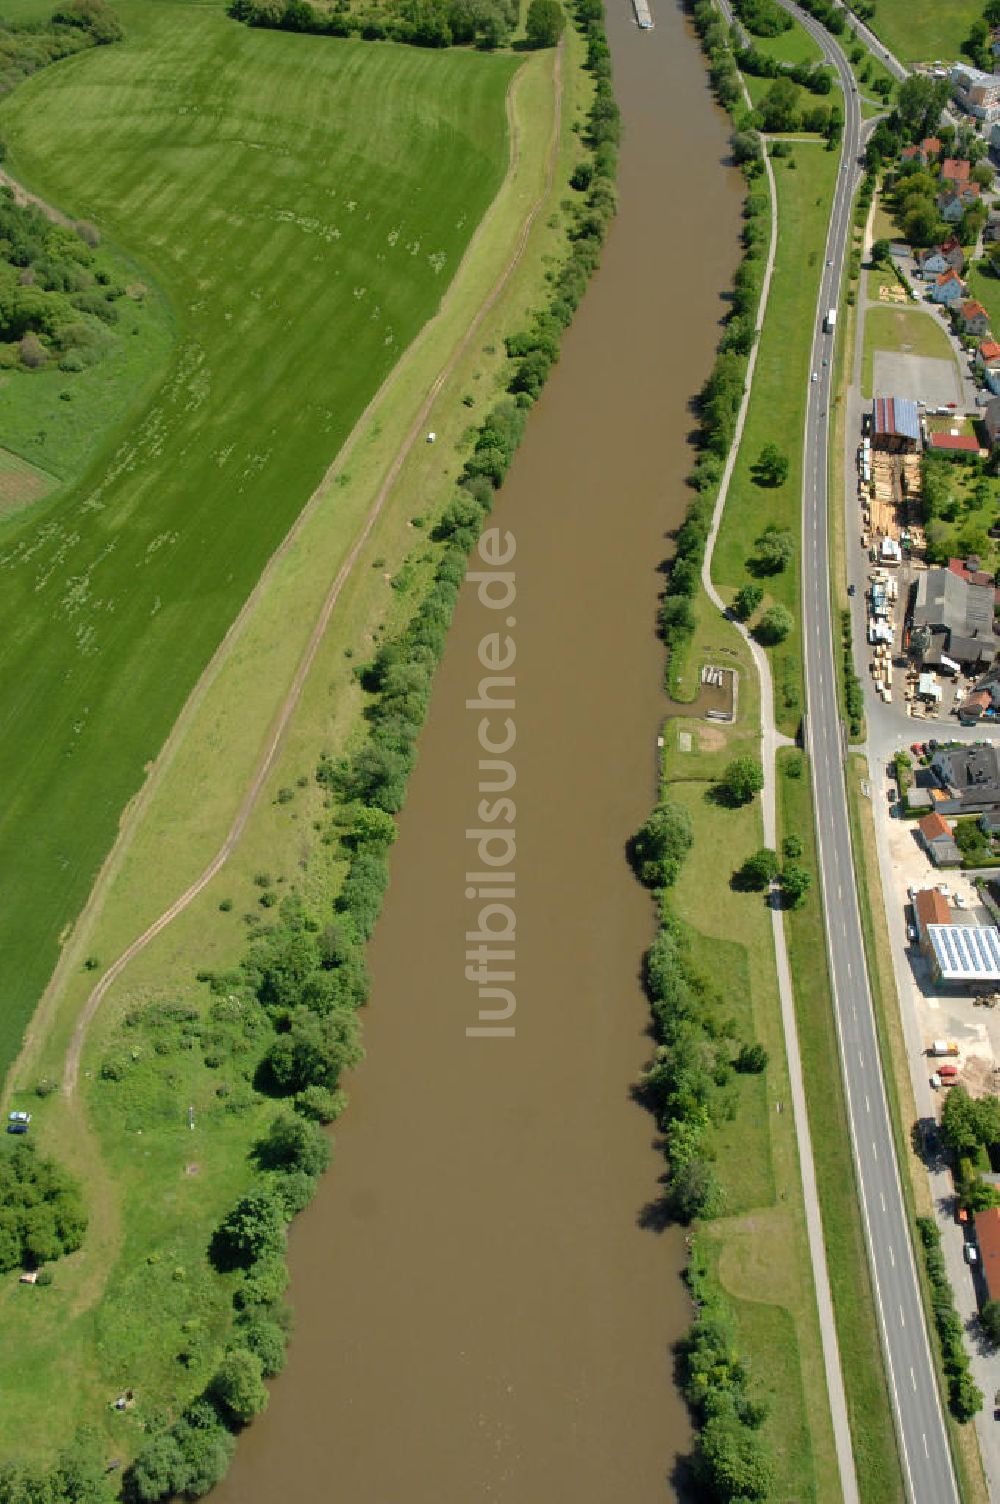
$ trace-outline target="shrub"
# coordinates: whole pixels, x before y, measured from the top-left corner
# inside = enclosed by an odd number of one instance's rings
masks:
[[[225,1414],[238,1424],[244,1425],[267,1407],[268,1395],[262,1376],[263,1371],[260,1357],[244,1348],[235,1348],[226,1355],[210,1386],[211,1395]]]
[[[777,603],[765,612],[758,625],[756,635],[762,643],[768,646],[774,646],[785,640],[794,626],[794,619],[790,611],[783,605]]]
[[[766,1048],[760,1043],[742,1045],[735,1063],[735,1069],[744,1074],[760,1074],[766,1069],[769,1058]]]
[[[641,882],[648,887],[673,886],[684,858],[691,846],[692,830],[690,815],[682,806],[661,801],[656,807],[631,840],[629,854],[635,871]]]

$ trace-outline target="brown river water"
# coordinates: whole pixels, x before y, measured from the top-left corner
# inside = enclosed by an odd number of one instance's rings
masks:
[[[351,1106],[338,1126],[335,1164],[291,1235],[291,1267],[296,1326],[286,1373],[273,1385],[270,1407],[242,1439],[219,1503],[505,1504],[648,1504],[673,1498],[672,1469],[691,1443],[686,1412],[672,1382],[672,1345],[689,1324],[680,1231],[647,1231],[639,1222],[663,1172],[652,1121],[629,1093],[651,1050],[638,966],[653,933],[654,911],[626,868],[623,846],[654,800],[664,658],[654,633],[660,562],[686,502],[688,401],[708,373],[738,249],[739,180],[724,163],[728,126],[711,101],[696,44],[668,0],[653,0],[656,30],[640,34],[626,0],[610,0],[608,26],[624,123],[619,212],[604,257],[493,513],[502,540],[509,530],[517,551],[506,565],[478,563],[499,606],[484,606],[469,581],[461,595],[392,859],[392,883],[372,949],[373,997],[364,1019],[367,1060],[350,1083]],[[487,946],[513,950],[513,980],[485,983],[516,995],[516,1011],[478,1038],[478,984],[464,973],[481,927],[516,932]],[[513,764],[516,857],[496,838],[480,851],[467,829],[510,830],[496,810],[479,811],[479,784],[509,776],[479,769],[484,756]],[[517,702],[484,718],[498,748],[510,715],[517,740],[506,755],[480,748],[479,680],[503,673],[517,682],[486,691]],[[475,878],[468,898],[466,873],[496,870],[494,907]],[[482,1005],[502,1013],[512,1005],[499,997]],[[502,603],[508,571],[517,598]]]

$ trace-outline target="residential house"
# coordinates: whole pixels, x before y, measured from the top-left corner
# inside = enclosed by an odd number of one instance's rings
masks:
[[[989,317],[986,310],[981,303],[975,300],[966,300],[959,305],[958,314],[964,331],[968,334],[981,337],[990,333]]]
[[[944,254],[941,245],[926,250],[916,252],[915,259],[920,274],[926,280],[930,280],[939,276],[952,269],[950,261]],[[960,273],[964,268],[953,268]]]
[[[941,180],[956,188],[969,182],[970,178],[971,165],[969,161],[950,158],[946,158],[942,163],[940,172]]]
[[[992,707],[995,711],[1000,709],[1000,661],[979,679],[976,685],[976,695],[985,694],[988,698],[988,702],[983,711]]]
[[[960,723],[966,726],[976,725],[987,714],[991,704],[991,696],[987,690],[978,690],[964,698],[959,707],[959,715]],[[995,814],[1000,821],[1000,808]]]
[[[1000,209],[992,208],[988,212],[987,219],[982,234],[985,243],[992,243],[1000,239]],[[994,127],[994,130],[1000,131],[1000,127]]]
[[[911,616],[911,641],[916,634],[921,644],[918,655],[922,668],[939,667],[954,674],[962,666],[984,669],[994,661],[999,645],[993,631],[994,591],[980,584],[972,584],[949,568],[931,568],[920,573],[917,583]]]
[[[930,295],[932,301],[952,308],[964,300],[966,290],[963,281],[954,270],[949,270],[938,275],[932,283]]]
[[[989,124],[1000,120],[1000,76],[987,73],[964,64],[958,64],[951,70],[950,81],[952,96],[963,112]]]
[[[975,1213],[975,1227],[976,1239],[979,1251],[982,1277],[985,1283],[988,1300],[1000,1300],[1000,1208],[992,1207]]]
[[[965,254],[956,236],[952,235],[942,243],[939,248],[941,253],[946,259],[951,268],[961,275],[965,269]]]
[[[961,276],[965,268],[965,255],[956,237],[952,236],[941,244],[926,250],[916,252],[914,257],[922,277],[927,281],[951,269]]]
[[[992,590],[994,586],[994,577],[989,573],[980,569],[980,559],[976,556],[971,556],[966,559],[951,558],[948,562],[948,569],[968,584],[987,588]]]
[[[935,137],[927,137],[920,143],[919,152],[921,159],[925,165],[933,159],[937,158],[941,155],[942,147],[940,140]]]
[[[947,924],[951,922],[951,912],[948,902],[938,889],[933,887],[917,891],[913,900],[913,908],[920,949],[925,953],[930,952],[930,941],[927,931],[929,924]]]
[[[976,359],[977,370],[994,396],[1000,394],[1000,345],[992,337],[982,340],[977,352]]]
[[[962,220],[966,208],[957,192],[948,191],[938,195],[936,205],[941,216],[947,223],[956,224]]]
[[[938,867],[959,866],[962,860],[960,851],[955,842],[948,824],[937,811],[933,811],[918,821],[918,828],[921,840],[933,863]]]
[[[931,767],[947,797],[937,802],[933,814],[939,817],[944,814],[968,815],[1000,809],[1000,754],[992,743],[962,743],[935,751]]]

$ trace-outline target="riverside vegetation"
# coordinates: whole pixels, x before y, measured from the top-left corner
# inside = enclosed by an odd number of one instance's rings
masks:
[[[613,209],[619,126],[600,0],[579,0],[574,19],[583,37],[594,90],[573,182],[577,204],[568,207],[566,253],[549,271],[546,304],[507,340],[506,393],[469,438],[469,452],[455,492],[397,577],[404,618],[357,674],[367,706],[355,746],[343,755],[322,757],[315,777],[328,794],[327,843],[336,896],[322,909],[289,891],[267,872],[258,873],[259,909],[246,917],[252,932],[241,964],[233,970],[203,973],[200,1004],[150,1003],[125,1013],[106,1044],[92,1091],[103,1130],[120,1144],[124,1131],[175,1120],[177,1088],[197,1075],[199,1100],[232,1144],[234,1200],[216,1226],[200,1286],[159,1313],[163,1343],[177,1348],[172,1389],[187,1396],[168,1405],[145,1404],[125,1480],[126,1496],[137,1501],[204,1494],[224,1474],[238,1432],[267,1402],[264,1380],[281,1369],[290,1316],[282,1298],[287,1279],[283,1255],[288,1221],[306,1204],[330,1154],[323,1126],[344,1108],[339,1076],[361,1056],[357,1013],[369,994],[363,949],[375,926],[388,876],[388,856],[439,658],[468,557],[520,439],[527,413],[559,351],[559,335],[570,321],[594,269]],[[13,1464],[0,1471],[0,1500],[24,1471]],[[129,1270],[119,1300],[140,1289],[143,1270]],[[56,1492],[65,1459],[39,1485]],[[106,1482],[98,1492],[71,1496],[90,1501],[111,1496]],[[180,1265],[174,1278],[190,1279]]]
[[[520,18],[517,0],[423,0],[419,5],[410,0],[353,8],[348,0],[343,0],[325,9],[303,0],[231,0],[228,15],[251,26],[339,37],[355,36],[367,41],[385,40],[431,48],[471,44],[485,51],[508,44]],[[564,16],[559,0],[530,0],[525,21],[525,36],[528,47],[555,46],[563,32]]]

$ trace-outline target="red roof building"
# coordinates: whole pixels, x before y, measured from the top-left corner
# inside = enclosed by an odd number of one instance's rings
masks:
[[[926,157],[928,157],[940,155],[942,149],[940,140],[935,137],[929,137],[924,139],[921,143],[920,149]]]
[[[925,816],[918,822],[921,833],[927,841],[931,841],[938,838],[951,836],[951,830],[941,815],[935,811]]]
[[[957,185],[963,185],[969,182],[970,165],[968,161],[949,158],[942,163],[941,172],[941,180]]]
[[[1000,359],[1000,344],[991,338],[981,340],[979,347],[979,355],[984,364],[989,364]]]
[[[980,445],[972,435],[955,435],[934,432],[930,434],[928,442],[930,448],[936,451],[943,452],[978,454]]]
[[[995,1207],[975,1213],[975,1232],[980,1254],[982,1270],[990,1300],[1000,1299],[1000,1208]]]
[[[948,570],[970,585],[984,586],[992,589],[994,585],[994,577],[990,573],[969,567],[969,562],[954,558],[948,560]],[[974,562],[979,563],[978,558]]]

